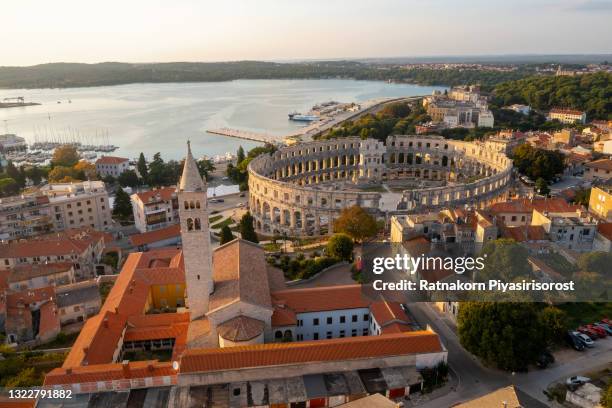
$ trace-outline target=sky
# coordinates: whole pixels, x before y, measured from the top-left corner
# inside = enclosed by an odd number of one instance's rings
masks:
[[[3,0],[0,15],[0,66],[31,65],[50,62],[93,62],[112,61],[135,62],[258,60],[298,60],[303,59],[526,54],[583,54],[612,52],[612,0],[170,0],[116,0],[94,1],[72,0]]]

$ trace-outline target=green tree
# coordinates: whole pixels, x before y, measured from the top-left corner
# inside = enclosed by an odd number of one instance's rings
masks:
[[[574,204],[579,204],[584,206],[588,206],[589,204],[591,189],[589,188],[587,189],[580,189],[576,190],[575,195],[572,201],[573,201]]]
[[[148,169],[146,159],[143,153],[141,151],[137,164],[137,169],[139,174],[144,181],[147,182],[148,178]]]
[[[12,178],[7,177],[5,178],[0,178],[0,195],[4,196],[5,197],[14,195],[18,193],[20,189],[19,186],[16,181]]]
[[[131,217],[133,213],[131,201],[130,197],[122,188],[118,188],[116,193],[112,215],[116,218],[120,220],[127,220]]]
[[[221,230],[220,233],[220,244],[222,245],[231,241],[235,239],[235,238],[229,226],[228,225],[224,225]]]
[[[117,182],[118,181],[121,187],[135,187],[139,185],[139,179],[135,171],[130,169],[123,171],[117,178]]]
[[[257,235],[254,229],[254,219],[250,213],[251,212],[246,212],[243,216],[240,221],[239,226],[239,230],[242,239],[256,243],[260,242],[259,241]]]
[[[43,177],[47,177],[48,172],[41,168],[42,167],[34,166],[29,166],[25,171],[25,173],[26,177],[30,179],[34,185],[39,185],[41,182]]]
[[[541,177],[536,180],[535,187],[535,189],[539,194],[547,196],[550,192],[550,189],[547,182]]]
[[[53,155],[51,162],[53,167],[57,166],[72,167],[78,163],[80,159],[80,156],[75,146],[71,145],[63,145],[56,148]]]
[[[528,254],[527,249],[510,239],[498,239],[489,242],[484,246],[482,255],[485,259],[482,271],[477,272],[477,280],[482,281],[486,281],[490,279],[500,279],[505,282],[511,282],[518,278],[525,278],[531,276],[531,268],[527,260]]]
[[[244,150],[242,146],[239,146],[238,150],[237,151],[237,158],[236,163],[238,164],[242,162],[245,158],[245,154]]]
[[[148,172],[148,183],[157,186],[161,186],[165,185],[167,175],[165,163],[161,157],[161,155],[158,151],[154,156],[153,159],[149,165]]]
[[[378,229],[376,221],[374,217],[367,213],[364,209],[357,205],[343,209],[339,217],[335,221],[333,225],[334,231],[344,233],[348,235],[357,242],[361,242],[366,239],[375,235]]]
[[[41,379],[39,375],[38,376],[34,367],[29,367],[23,369],[16,375],[9,379],[5,384],[5,388],[28,387],[34,387],[41,384]]]
[[[602,390],[601,397],[601,403],[604,408],[612,408],[612,381],[609,381],[605,390]]]
[[[459,310],[458,319],[458,334],[462,346],[488,364],[492,364],[501,369],[514,371],[526,369],[529,363],[533,362],[546,345],[544,332],[548,329],[543,327],[538,317],[537,305],[532,303],[511,303],[463,302]]]
[[[326,251],[327,255],[346,261],[351,261],[352,257],[353,247],[353,240],[346,234],[341,233],[339,234],[334,234],[329,240],[326,247]]]
[[[68,182],[72,181],[79,180],[77,172],[72,167],[60,166],[56,166],[48,173],[48,178],[49,182]]]
[[[522,144],[513,151],[513,161],[519,172],[526,175],[534,180],[542,178],[549,183],[554,176],[563,172],[564,166],[564,157],[562,153],[558,152],[535,148],[529,144]]]
[[[196,162],[199,170],[200,176],[204,178],[206,180],[210,180],[211,176],[211,174],[215,169],[215,167],[212,161],[207,159],[203,159]]]
[[[579,258],[577,263],[580,270],[584,272],[592,272],[600,275],[601,276],[605,276],[610,273],[610,265],[612,265],[612,254],[607,252],[599,251],[594,251],[582,254]]]
[[[546,328],[545,332],[547,340],[550,343],[560,342],[568,328],[567,325],[567,314],[559,308],[552,306],[547,306],[539,311],[539,320],[543,328]]]
[[[25,174],[23,171],[23,167],[20,168],[20,169],[15,166],[12,161],[9,161],[7,165],[6,171],[6,175],[14,180],[21,189],[25,186]]]

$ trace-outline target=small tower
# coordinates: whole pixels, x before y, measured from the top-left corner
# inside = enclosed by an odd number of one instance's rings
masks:
[[[206,184],[200,175],[196,162],[192,155],[189,141],[187,141],[188,150],[178,188],[179,213],[186,285],[186,304],[189,309],[191,321],[203,317],[208,310],[209,296],[213,291],[212,268],[207,206]]]

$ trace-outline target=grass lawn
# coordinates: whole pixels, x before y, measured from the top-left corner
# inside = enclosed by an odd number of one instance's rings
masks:
[[[573,265],[562,256],[556,253],[549,253],[551,254],[541,255],[536,257],[546,263],[547,265],[567,278],[571,277],[573,273],[577,272],[578,270],[577,266]]]
[[[34,350],[49,349],[60,348],[64,348],[72,346],[79,334],[79,332],[67,334],[61,332],[53,341],[43,344],[37,346],[32,349]]]
[[[277,243],[267,243],[263,245],[264,250],[270,252],[277,252],[281,250],[281,245]]]
[[[211,225],[210,229],[220,229],[227,225],[228,226],[234,223],[234,221],[230,218],[226,218],[226,219],[213,225]]]
[[[220,215],[216,215],[209,217],[209,222],[210,224],[214,223],[223,218],[223,216],[219,214]]]
[[[570,328],[574,328],[582,324],[592,323],[605,317],[612,318],[612,302],[604,303],[593,303],[583,302],[581,303],[566,303],[558,305],[559,308],[567,313],[568,317],[567,322]]]

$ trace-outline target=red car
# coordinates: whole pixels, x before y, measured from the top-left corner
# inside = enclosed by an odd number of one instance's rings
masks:
[[[600,321],[602,322],[609,325],[612,325],[612,320],[607,318],[604,318]]]
[[[577,328],[577,331],[584,334],[588,336],[593,340],[597,340],[599,337],[599,335],[594,331],[585,326],[581,326]]]
[[[600,338],[604,338],[607,337],[607,333],[606,332],[603,328],[597,326],[591,325],[593,324],[589,324],[585,326],[587,327],[587,328],[595,332]]]

